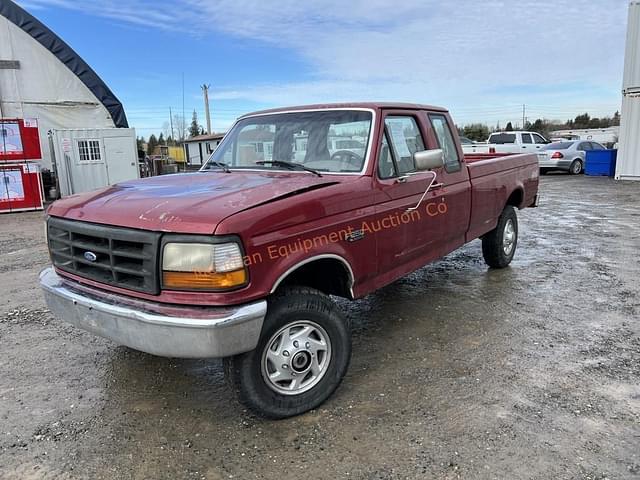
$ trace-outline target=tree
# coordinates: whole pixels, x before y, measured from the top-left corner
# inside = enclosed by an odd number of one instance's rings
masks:
[[[189,136],[192,137],[198,136],[200,133],[200,126],[198,122],[198,119],[196,110],[194,109],[193,111],[191,124],[189,128]]]
[[[137,150],[142,151],[144,151],[144,147],[145,141],[144,137],[137,137],[136,140],[137,146]]]
[[[473,123],[475,124],[466,125],[462,130],[462,134],[472,140],[477,141],[486,141],[490,134],[489,129],[486,125],[479,123]]]
[[[612,121],[612,126],[620,126],[620,112],[618,111],[617,110],[614,114]]]
[[[513,127],[511,122],[509,121],[506,126],[505,131],[509,132],[513,131]]]
[[[161,145],[166,145],[166,143],[165,138],[163,133],[160,133],[160,136],[158,138],[158,144]]]
[[[147,143],[147,154],[149,155],[153,155],[155,149],[158,144],[158,140],[154,134],[151,134]]]
[[[173,124],[176,134],[175,138],[180,143],[184,141],[187,130],[185,119],[183,115],[173,114]]]

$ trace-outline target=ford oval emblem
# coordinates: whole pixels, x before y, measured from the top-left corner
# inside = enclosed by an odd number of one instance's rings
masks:
[[[87,261],[94,262],[97,260],[97,256],[94,252],[88,251],[87,250],[84,254],[84,257]]]

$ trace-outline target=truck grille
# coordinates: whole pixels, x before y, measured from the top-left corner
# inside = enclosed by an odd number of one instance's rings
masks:
[[[152,232],[61,219],[50,216],[47,222],[48,245],[52,261],[55,267],[78,276],[117,287],[153,294],[159,294],[159,279],[157,274],[158,250],[160,234]]]

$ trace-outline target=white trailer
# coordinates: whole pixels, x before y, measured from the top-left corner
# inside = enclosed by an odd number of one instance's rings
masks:
[[[63,196],[85,192],[139,177],[135,128],[107,128],[105,129],[68,129],[50,130],[49,135],[49,143],[50,151],[58,181],[59,193]]]
[[[616,126],[604,128],[580,129],[573,129],[557,130],[549,133],[552,139],[561,138],[569,140],[577,140],[594,141],[606,146],[611,147],[619,141],[619,137],[620,127]]]
[[[635,0],[630,3],[625,58],[625,64],[623,80],[623,98],[619,144],[615,178],[621,180],[640,180],[640,1]]]

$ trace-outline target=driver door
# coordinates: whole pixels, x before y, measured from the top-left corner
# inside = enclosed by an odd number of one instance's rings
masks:
[[[431,182],[433,176],[428,172],[420,172],[416,170],[413,157],[414,152],[425,150],[425,143],[420,121],[414,113],[389,112],[383,119],[383,131],[379,151],[375,182],[377,194],[376,219],[371,222],[371,228],[377,239],[378,265],[378,272],[384,279],[385,273],[392,277],[396,277],[406,271],[411,270],[410,263],[416,261],[423,256],[433,240],[432,232],[426,226],[428,215],[425,214],[424,201],[419,210],[407,211],[416,206]],[[441,186],[433,185],[428,197],[432,201],[436,201]]]

